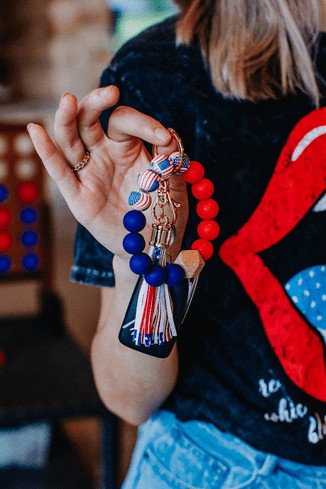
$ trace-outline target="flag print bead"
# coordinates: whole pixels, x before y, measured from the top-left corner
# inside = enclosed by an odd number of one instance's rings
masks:
[[[155,172],[162,178],[168,178],[172,173],[174,168],[171,160],[169,156],[163,155],[156,155],[152,160],[150,164],[150,169],[154,172]]]
[[[138,210],[145,210],[151,205],[151,201],[152,201],[151,197],[148,193],[136,191],[132,191],[129,196],[128,200],[128,204]]]
[[[180,165],[180,154],[177,150],[170,155],[171,161],[172,159],[174,171],[176,170],[176,173],[180,175],[188,171],[190,165],[190,161],[189,157],[185,154],[183,154],[182,161]]]
[[[156,190],[158,188],[159,184],[159,175],[153,171],[149,169],[145,169],[138,177],[137,182],[140,190],[144,192],[152,192]]]

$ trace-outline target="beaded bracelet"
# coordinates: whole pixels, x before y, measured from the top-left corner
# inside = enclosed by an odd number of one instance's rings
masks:
[[[186,310],[188,309],[200,272],[206,260],[212,257],[214,250],[212,242],[219,235],[219,226],[215,219],[219,211],[219,206],[212,196],[214,192],[214,185],[205,175],[204,165],[196,161],[190,161],[184,150],[181,139],[173,129],[169,130],[178,143],[178,150],[168,156],[157,154],[156,147],[153,148],[153,156],[148,169],[144,170],[137,178],[138,189],[130,193],[128,202],[134,209],[126,213],[123,219],[123,225],[128,232],[123,241],[123,249],[131,255],[130,267],[133,272],[143,277],[138,299],[133,335],[135,344],[149,346],[171,340],[177,333],[173,318],[173,306],[168,288],[178,286],[187,278],[189,289]],[[169,180],[174,173],[181,176],[188,183],[192,185],[192,194],[199,201],[196,208],[198,216],[202,219],[197,228],[198,238],[191,244],[191,250],[182,250],[172,264],[169,250],[175,241],[179,204],[171,196]],[[142,213],[152,205],[151,212],[153,220],[149,252],[145,254],[144,249],[146,245],[144,237],[139,233],[146,227],[146,216]],[[156,191],[155,199],[150,195]]]

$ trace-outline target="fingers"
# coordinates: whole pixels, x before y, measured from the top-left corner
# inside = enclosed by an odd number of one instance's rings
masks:
[[[102,140],[104,140],[106,136],[99,121],[100,114],[106,109],[113,106],[118,102],[119,96],[119,89],[115,86],[107,86],[109,87],[100,88],[92,91],[80,102],[79,106],[77,120],[78,118],[78,129],[81,140],[83,141],[87,149],[92,150],[95,146],[100,144]]]
[[[65,94],[62,98],[55,117],[54,131],[57,145],[62,154],[71,165],[75,165],[82,159],[86,149],[90,151],[99,147],[106,138],[99,121],[100,114],[106,109],[116,104],[119,98],[119,89],[113,85],[94,90],[84,98],[78,106],[76,98],[73,94]],[[119,106],[112,114],[110,118],[108,133],[109,138],[117,142],[132,141],[135,137],[156,145],[157,152],[169,154],[178,148],[175,140],[164,126],[154,119],[129,107]]]
[[[43,163],[51,177],[54,179],[57,184],[60,191],[67,202],[71,201],[77,195],[79,183],[78,181],[65,160],[43,127],[37,124],[30,123],[27,127],[30,136],[34,146]]]
[[[54,127],[54,132],[57,145],[65,159],[72,165],[77,164],[84,156],[86,149],[91,151],[105,136],[98,119],[102,111],[117,103],[119,96],[119,89],[114,86],[110,86],[94,90],[83,99],[78,106],[76,97],[72,94],[66,94],[62,97],[57,111],[55,116]]]
[[[70,164],[73,165],[77,164],[83,157],[85,150],[84,146],[79,136],[77,125],[77,113],[78,105],[76,97],[72,94],[68,93],[62,96],[58,109],[55,115],[54,126],[54,133],[56,141],[62,153]]]
[[[109,119],[108,134],[109,138],[117,142],[126,142],[135,138],[135,137],[157,146],[157,151],[168,154],[174,151],[177,147],[177,143],[168,130],[159,122],[153,118],[138,111],[132,108],[123,106],[119,106],[114,111]]]

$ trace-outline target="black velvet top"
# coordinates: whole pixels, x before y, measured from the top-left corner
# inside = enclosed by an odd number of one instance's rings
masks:
[[[207,421],[241,438],[256,448],[299,462],[326,466],[326,380],[325,357],[326,327],[326,238],[325,228],[326,188],[326,109],[314,110],[306,96],[300,95],[256,103],[227,99],[214,89],[198,47],[176,46],[174,17],[147,30],[126,44],[118,53],[102,75],[101,85],[117,84],[121,92],[120,104],[131,106],[157,119],[166,127],[172,127],[181,135],[189,158],[202,162],[208,176],[215,184],[215,197],[220,207],[218,221],[221,231],[215,245],[215,253],[202,272],[192,307],[179,335],[180,373],[176,388],[164,406],[183,420],[198,419]],[[102,247],[83,227],[78,226],[72,280],[106,286],[114,285],[111,253]],[[190,215],[183,248],[188,248],[196,236],[197,219],[194,200],[190,194]],[[318,69],[322,77],[326,75],[326,42],[323,34],[316,49]],[[110,111],[102,114],[102,125],[106,127]]]

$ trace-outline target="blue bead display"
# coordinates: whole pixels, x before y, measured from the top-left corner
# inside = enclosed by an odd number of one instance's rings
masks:
[[[35,246],[38,241],[38,235],[36,232],[32,231],[26,231],[22,234],[21,239],[23,245],[28,247],[33,246]]]
[[[0,203],[1,203],[7,200],[9,195],[9,190],[7,186],[2,184],[1,186],[0,184]]]
[[[28,207],[26,208],[25,208],[21,211],[20,216],[21,221],[25,224],[30,224],[34,223],[37,219],[37,212],[34,208]]]
[[[137,255],[133,255],[130,260],[130,268],[134,274],[142,275],[147,274],[150,270],[153,264],[151,259],[150,256],[145,253],[142,253]]]
[[[37,255],[32,253],[27,253],[29,254],[24,255],[22,259],[22,264],[23,268],[27,271],[32,271],[36,270],[39,264],[39,259]]]
[[[156,264],[152,268],[149,273],[147,273],[144,277],[147,284],[155,287],[159,287],[165,283],[166,276],[166,272],[165,268],[161,266]]]
[[[166,270],[167,274],[167,278],[166,281],[167,285],[172,286],[180,285],[185,276],[185,272],[183,268],[180,265],[171,263],[167,265]]]
[[[144,238],[141,234],[132,232],[128,234],[124,237],[123,243],[123,247],[126,252],[133,255],[140,254],[143,250],[145,247],[145,242]]]
[[[146,220],[145,215],[140,211],[136,210],[132,210],[128,212],[124,216],[123,220],[123,224],[126,229],[130,232],[136,232],[136,233],[140,231],[144,228],[146,224]]]
[[[0,258],[0,273],[5,273],[9,271],[12,263],[10,257],[6,255],[1,255]]]

